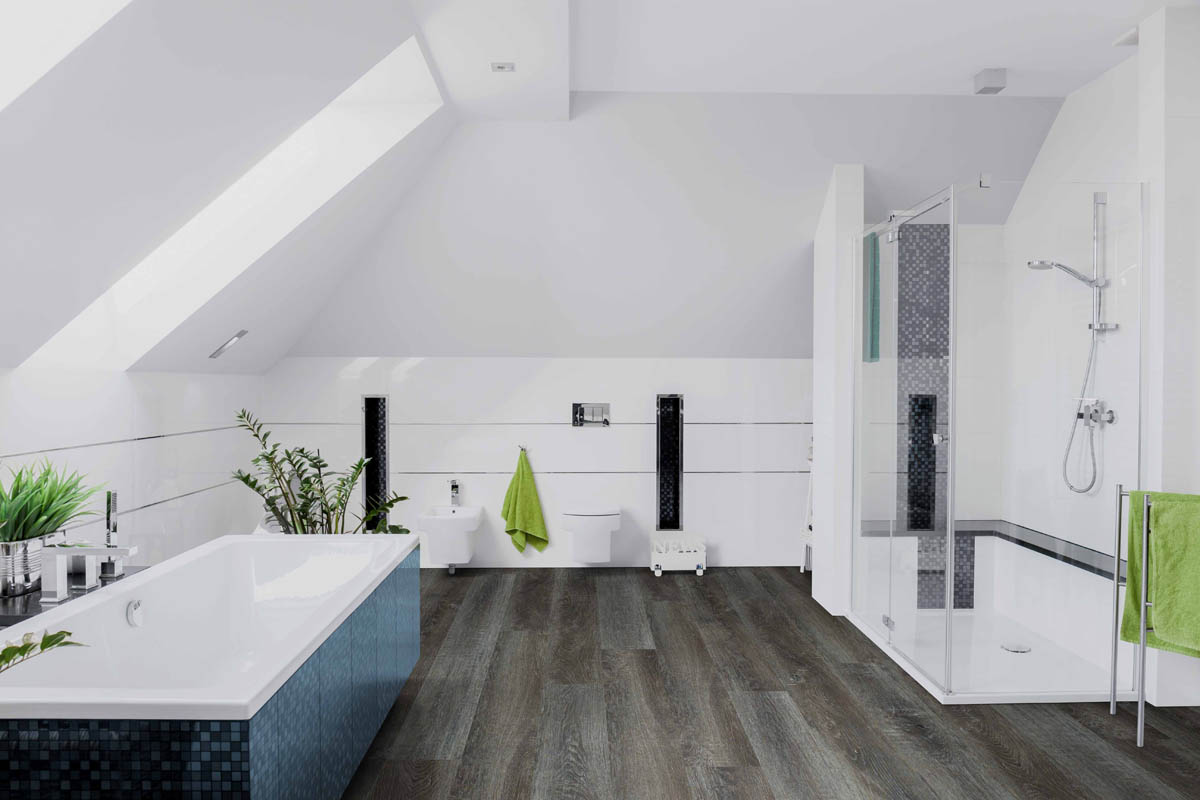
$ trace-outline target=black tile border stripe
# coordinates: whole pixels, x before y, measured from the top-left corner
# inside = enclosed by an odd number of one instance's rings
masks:
[[[990,536],[1009,542],[1107,579],[1112,580],[1113,555],[1004,520],[959,520],[955,527],[955,535]],[[878,527],[887,523],[868,522],[869,529],[864,530],[861,535],[865,537],[884,537],[889,535],[889,529]],[[932,536],[945,537],[945,531],[915,531],[904,530],[896,532],[896,537]],[[1121,583],[1123,584],[1126,572],[1126,563],[1123,558],[1120,562]]]

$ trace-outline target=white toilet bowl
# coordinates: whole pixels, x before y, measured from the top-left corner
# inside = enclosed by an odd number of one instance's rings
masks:
[[[563,526],[572,560],[588,563],[607,563],[611,561],[611,536],[621,525],[620,509],[609,508],[575,508],[562,514]]]

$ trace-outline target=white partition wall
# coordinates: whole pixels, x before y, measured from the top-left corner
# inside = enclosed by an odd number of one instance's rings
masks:
[[[814,477],[813,541],[814,597],[831,613],[841,615],[850,611],[851,540],[853,521],[854,400],[853,391],[853,348],[855,337],[856,268],[864,217],[864,171],[862,165],[835,165],[818,225],[814,245],[814,296],[822,299],[813,306],[813,402],[815,430],[813,473]]]

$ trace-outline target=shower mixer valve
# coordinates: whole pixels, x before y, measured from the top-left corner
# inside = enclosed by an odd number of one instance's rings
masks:
[[[1111,424],[1115,422],[1115,411],[1105,408],[1105,401],[1091,398],[1082,398],[1082,403],[1077,418],[1083,420],[1086,427],[1098,426],[1102,424]]]

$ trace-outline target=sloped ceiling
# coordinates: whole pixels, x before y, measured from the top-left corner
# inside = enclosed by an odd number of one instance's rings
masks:
[[[854,13],[827,3],[690,4],[612,0],[223,0],[184,4],[134,0],[0,113],[0,257],[6,280],[22,300],[0,313],[0,367],[18,364],[416,29],[450,107],[436,113],[152,348],[135,369],[262,372],[284,354],[592,354],[803,355],[807,346],[811,233],[830,166],[839,161],[867,163],[868,218],[878,219],[951,182],[989,170],[999,179],[1022,179],[1057,109],[1057,99],[906,96],[911,93],[961,94],[970,58],[1000,60],[983,66],[1034,65],[1050,38],[1065,48],[1039,72],[1016,70],[1012,94],[1061,94],[1132,51],[1111,48],[1110,30],[1161,4],[1155,0],[1071,0],[1071,14],[1041,12],[1031,17],[1041,45],[1013,38],[1011,26],[983,27],[952,0],[924,0],[914,7],[871,0]],[[206,355],[241,327],[251,335],[215,362]],[[536,300],[537,319],[513,323],[512,308]],[[1002,219],[1012,199],[997,192],[986,217]],[[796,47],[805,36],[837,44],[835,51]],[[859,34],[883,26],[887,35],[868,47]],[[513,61],[516,73],[492,73],[491,61]],[[634,93],[570,92],[574,89],[634,89]],[[853,97],[832,92],[905,92]]]
[[[866,164],[868,217],[879,219],[946,186],[990,171],[999,179],[1024,177],[1061,103],[1056,99],[1022,98],[576,93],[571,122],[481,122],[460,125],[355,271],[341,283],[292,351],[297,356],[511,356],[808,357],[812,350],[812,239],[832,166],[840,161]],[[1002,222],[1013,197],[1009,192],[988,221]]]
[[[387,0],[255,0],[207,0],[201,4],[135,0],[0,112],[0,263],[4,264],[5,294],[22,298],[0,312],[0,367],[17,365],[230,184],[415,30],[405,5]]]
[[[396,211],[407,190],[421,173],[457,122],[453,111],[444,106],[289,235],[167,336],[132,368],[137,371],[161,371],[259,373],[276,363],[308,329],[322,330],[338,326],[340,321],[325,319],[318,312],[337,287],[348,280],[384,222]],[[239,330],[245,329],[249,334],[216,360],[207,356]]]

